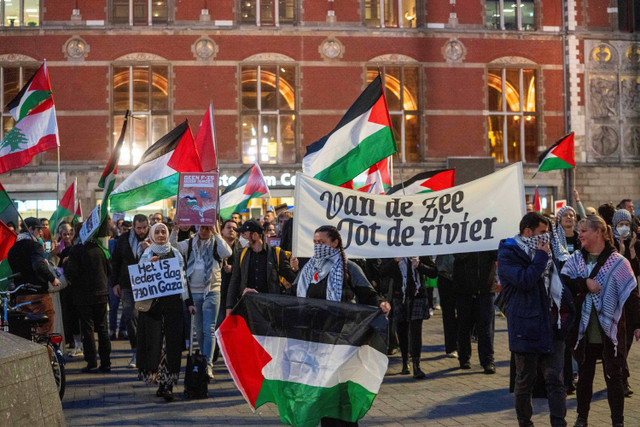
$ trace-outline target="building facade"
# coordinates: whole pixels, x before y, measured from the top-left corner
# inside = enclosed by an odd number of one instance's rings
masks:
[[[136,117],[127,134],[119,171],[120,180],[130,172],[146,148],[186,118],[196,134],[204,110],[212,103],[223,187],[256,161],[260,164],[276,198],[288,203],[307,146],[332,130],[369,81],[381,72],[399,152],[394,158],[394,176],[396,183],[422,171],[446,167],[452,157],[494,158],[496,168],[523,160],[528,195],[538,186],[548,209],[574,184],[586,205],[640,197],[637,168],[640,158],[640,4],[630,0],[207,0],[1,0],[0,5],[0,103],[5,106],[46,58],[56,105],[60,137],[60,193],[77,176],[81,201],[86,213],[102,198],[96,184],[119,132],[126,109]],[[29,166],[0,175],[0,181],[15,199],[26,201],[22,208],[44,217],[56,207],[57,153],[52,151],[36,156]],[[562,172],[542,173],[533,178],[539,154],[569,131],[575,131],[577,168],[567,184]],[[4,108],[0,137],[15,124]]]

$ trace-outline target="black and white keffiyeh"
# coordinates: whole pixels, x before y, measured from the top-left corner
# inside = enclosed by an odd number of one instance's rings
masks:
[[[320,244],[314,244],[314,256],[305,265],[300,273],[300,277],[297,286],[297,296],[303,298],[307,296],[309,286],[318,283],[328,276],[327,283],[326,300],[341,302],[344,271],[343,270],[343,261],[339,249]]]
[[[418,275],[416,269],[412,265],[411,260],[407,258],[402,258],[398,263],[402,278],[402,284],[403,302],[407,301],[406,300],[406,291],[408,275],[409,271],[411,271],[413,281],[415,285],[414,296],[416,296],[419,290],[419,286]]]
[[[194,271],[196,262],[200,260],[204,266],[204,277],[207,284],[210,279],[213,266],[214,257],[213,250],[214,250],[213,237],[206,240],[201,240],[198,234],[197,234],[192,237],[192,252],[187,261],[187,277],[190,278]]]
[[[133,254],[136,260],[139,260],[141,256],[144,251],[142,249],[141,242],[137,237],[133,229],[129,231],[129,243]]]

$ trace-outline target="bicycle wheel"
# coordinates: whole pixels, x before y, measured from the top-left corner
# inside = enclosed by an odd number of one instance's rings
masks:
[[[53,373],[54,378],[59,395],[60,399],[62,399],[64,395],[66,383],[66,379],[64,362],[59,354],[57,353],[55,348],[52,344],[48,343],[46,345]]]

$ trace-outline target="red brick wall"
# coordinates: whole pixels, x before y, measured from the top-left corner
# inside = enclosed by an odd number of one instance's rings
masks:
[[[425,77],[426,97],[426,108],[430,110],[481,110],[485,108],[484,69],[440,68],[427,68],[424,72]]]
[[[61,161],[107,161],[110,154],[110,148],[107,141],[109,117],[103,116],[57,116],[60,140],[60,151]],[[55,151],[53,151],[55,159]]]
[[[482,116],[427,116],[426,124],[427,140],[426,138],[427,154],[427,158],[444,158],[448,156],[486,156],[487,137],[484,133],[484,122],[486,118]]]
[[[338,0],[333,2],[334,6],[335,14],[338,22],[361,22],[360,8],[360,4],[358,0]],[[328,4],[327,0],[314,0],[321,4],[323,3]],[[304,7],[306,8],[308,3],[311,3],[307,0]]]
[[[191,109],[204,110],[212,100],[215,109],[236,109],[237,88],[236,81],[236,67],[209,67],[187,66],[174,66],[174,74],[175,100],[174,109],[181,110]]]
[[[109,108],[107,101],[109,95],[107,88],[109,84],[108,78],[109,68],[103,66],[81,67],[63,67],[49,66],[50,78],[57,110],[71,110],[75,111],[94,110],[108,110]]]

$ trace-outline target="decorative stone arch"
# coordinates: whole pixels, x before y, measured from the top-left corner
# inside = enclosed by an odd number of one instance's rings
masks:
[[[366,62],[373,63],[386,63],[407,64],[417,64],[420,62],[415,59],[405,55],[399,54],[385,54],[373,58]]]
[[[539,64],[527,58],[518,56],[505,56],[493,60],[493,61],[489,62],[489,65],[504,66],[535,66]]]
[[[160,61],[167,62],[168,60],[161,56],[152,53],[140,52],[136,52],[134,53],[130,53],[122,56],[114,60],[114,62],[145,62]]]
[[[40,62],[40,61],[36,59],[26,55],[20,54],[3,54],[1,55],[0,56],[0,62],[5,63],[13,63],[34,62]]]
[[[271,52],[266,52],[268,53],[264,53],[254,54],[240,62],[262,62],[285,63],[296,63],[295,59],[283,54]]]

